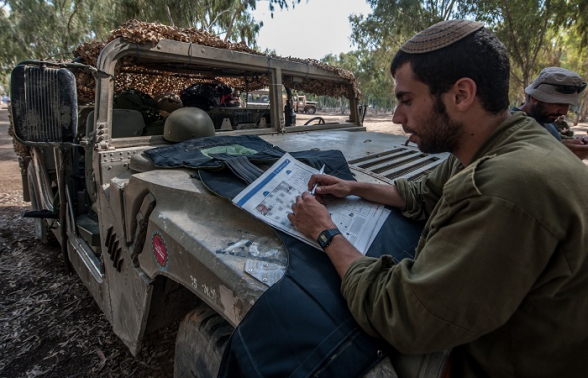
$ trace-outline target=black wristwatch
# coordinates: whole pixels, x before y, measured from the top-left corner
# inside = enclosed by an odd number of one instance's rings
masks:
[[[323,249],[330,245],[331,242],[333,237],[342,233],[336,228],[332,229],[327,229],[321,232],[318,237],[317,240],[318,243],[321,247]]]

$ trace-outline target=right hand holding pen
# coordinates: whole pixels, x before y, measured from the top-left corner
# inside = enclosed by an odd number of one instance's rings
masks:
[[[315,195],[320,196],[330,194],[336,197],[342,198],[347,196],[351,194],[352,186],[354,181],[349,181],[340,179],[336,177],[330,175],[320,174],[313,174],[310,179],[308,183],[308,188],[309,190],[313,187],[315,183],[319,183],[315,191]]]

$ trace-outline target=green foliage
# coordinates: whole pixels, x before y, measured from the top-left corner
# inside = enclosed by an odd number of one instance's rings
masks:
[[[0,9],[0,75],[3,79],[3,83],[7,89],[8,75],[12,68],[19,62],[26,59],[58,59],[69,60],[73,57],[72,50],[76,46],[95,37],[104,37],[114,26],[106,16],[111,15],[112,4],[109,0],[99,1],[77,0],[56,0],[51,2],[40,0],[5,0],[4,4]]]
[[[74,46],[96,36],[103,37],[112,27],[102,18],[94,18],[92,15],[106,13],[111,6],[108,1],[93,2],[81,0],[57,0],[52,2],[28,0],[6,0],[0,14],[0,46],[2,53],[1,65],[3,69],[12,66],[22,59],[43,58],[70,58],[69,54]]]
[[[524,89],[536,76],[542,68],[549,66],[561,66],[575,71],[585,78],[588,77],[587,49],[588,43],[588,0],[569,1],[565,0],[456,0],[430,1],[408,0],[367,0],[374,12],[367,16],[351,16],[350,21],[353,29],[352,38],[359,48],[369,50],[375,59],[370,62],[376,66],[371,70],[375,72],[384,72],[398,48],[409,38],[416,33],[439,21],[457,18],[471,19],[483,22],[498,36],[508,49],[511,59],[511,96],[514,104],[524,101]],[[579,110],[586,109],[585,93]]]
[[[435,23],[445,20],[460,17],[463,13],[459,8],[454,0],[421,1],[415,0],[395,0],[389,1],[367,0],[373,10],[369,16],[353,15],[349,17],[352,28],[352,40],[359,48],[357,53],[358,66],[354,69],[348,68],[356,75],[361,89],[364,94],[364,102],[378,108],[393,108],[396,103],[393,93],[393,82],[388,68],[394,53],[407,40],[416,33]]]
[[[395,105],[395,100],[393,96],[393,88],[392,79],[387,68],[388,62],[388,54],[382,54],[380,50],[375,51],[364,49],[343,53],[338,56],[334,56],[330,54],[324,57],[321,61],[327,64],[344,68],[352,72],[355,76],[362,94],[362,103],[370,105],[379,108],[389,109]]]
[[[367,0],[372,9],[372,14],[365,16],[350,15],[350,21],[353,29],[352,40],[361,48],[368,48],[373,49],[386,48],[396,50],[411,36],[433,24],[441,21],[459,17],[463,15],[455,0],[432,0],[428,1],[408,0]]]
[[[117,5],[118,11],[116,15],[119,24],[128,19],[134,18],[149,22],[153,22],[177,26],[182,28],[193,27],[221,36],[225,36],[225,40],[236,41],[243,41],[250,46],[255,46],[255,38],[261,26],[253,21],[247,11],[249,9],[255,9],[256,0],[203,0],[195,1],[175,0],[161,1],[139,0],[121,0]]]
[[[253,20],[247,10],[256,8],[257,0],[69,0],[5,0],[0,7],[0,72],[1,84],[5,84],[9,73],[18,62],[29,59],[56,59],[71,60],[73,56],[72,52],[79,45],[94,39],[104,39],[112,29],[116,28],[129,18],[183,27],[193,27],[202,29],[224,37],[226,41],[243,42],[254,49],[256,37],[262,25]],[[272,12],[277,7],[282,9],[296,6],[301,0],[270,0],[266,3]]]

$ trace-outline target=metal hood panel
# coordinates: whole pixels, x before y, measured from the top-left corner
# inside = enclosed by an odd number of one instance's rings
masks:
[[[268,288],[262,279],[254,278],[246,269],[246,265],[250,268],[252,261],[269,264],[284,273],[287,262],[286,250],[273,229],[234,205],[228,200],[211,194],[198,180],[190,177],[193,171],[180,169],[150,171],[133,175],[129,181],[125,195],[132,198],[137,193],[151,193],[155,198],[156,205],[149,219],[149,226],[143,250],[137,259],[141,269],[151,278],[162,274],[184,284],[236,326],[260,295]],[[162,265],[157,258],[153,243],[154,239],[162,240],[166,255],[166,264]],[[269,283],[278,280],[274,277]]]

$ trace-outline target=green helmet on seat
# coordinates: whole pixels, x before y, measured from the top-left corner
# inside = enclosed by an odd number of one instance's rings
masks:
[[[214,136],[215,134],[215,128],[211,117],[202,109],[194,107],[185,107],[173,111],[167,118],[164,125],[164,132],[163,136],[165,140],[172,142],[181,142],[192,138]]]

